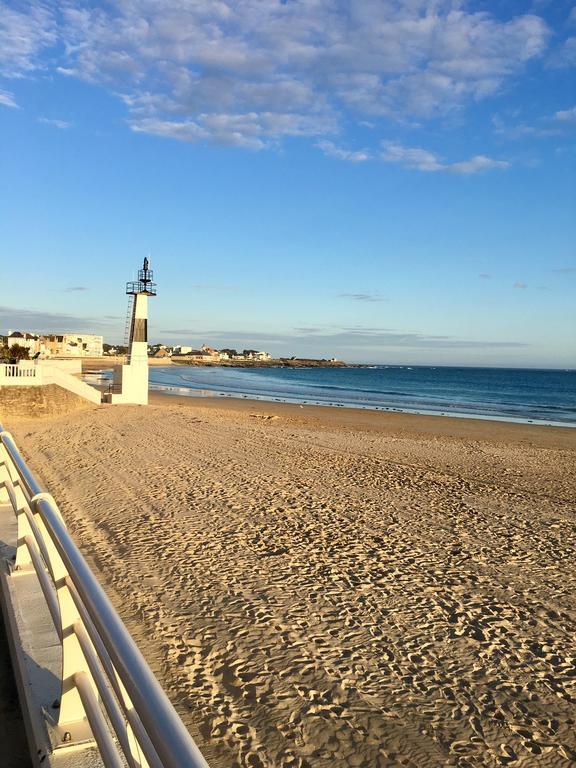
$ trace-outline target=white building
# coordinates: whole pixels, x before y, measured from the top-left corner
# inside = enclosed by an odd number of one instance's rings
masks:
[[[55,334],[43,337],[44,343],[50,357],[99,357],[103,355],[103,337],[98,335],[84,334]]]
[[[16,345],[27,348],[30,356],[38,355],[43,358],[50,357],[100,357],[103,353],[103,337],[89,334],[54,334],[44,335],[16,332],[9,334],[7,343],[9,347]]]
[[[248,360],[268,360],[272,358],[269,353],[263,351],[253,350],[243,350],[243,357]]]
[[[7,338],[7,344],[9,348],[16,345],[28,349],[30,358],[36,353],[39,340],[37,335],[15,331],[17,332],[11,332]]]

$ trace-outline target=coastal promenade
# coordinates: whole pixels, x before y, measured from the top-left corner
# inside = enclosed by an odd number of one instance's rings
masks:
[[[568,768],[576,758],[573,711],[576,698],[574,537],[576,432],[572,429],[253,402],[152,396],[150,406],[97,407],[52,420],[16,420],[10,426],[31,464],[56,496],[69,527],[212,768],[272,768],[354,766],[432,768],[470,764],[483,768],[520,762],[528,768]]]

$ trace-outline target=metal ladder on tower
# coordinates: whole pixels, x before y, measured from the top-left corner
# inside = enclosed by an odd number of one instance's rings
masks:
[[[131,326],[132,322],[133,306],[134,306],[135,296],[130,294],[128,297],[128,305],[125,325],[124,336],[124,345],[127,349],[126,356],[126,363],[130,363],[130,351],[129,347]]]

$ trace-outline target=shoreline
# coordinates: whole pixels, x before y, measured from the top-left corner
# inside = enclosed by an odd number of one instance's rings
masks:
[[[273,403],[281,403],[289,405],[353,410],[374,413],[403,414],[424,417],[433,417],[453,419],[461,419],[473,421],[483,421],[509,424],[532,425],[538,427],[550,427],[566,429],[576,429],[576,423],[571,423],[534,419],[526,419],[503,416],[499,417],[461,412],[448,413],[444,411],[437,412],[425,409],[417,410],[404,409],[395,407],[377,406],[372,407],[368,405],[364,406],[315,401],[294,398],[290,399],[239,393],[220,393],[215,390],[197,389],[188,388],[188,393],[184,394],[183,390],[187,388],[153,384],[149,390],[149,394],[161,394],[167,397],[178,397],[196,399],[214,398],[220,400],[248,400],[252,402]],[[168,390],[175,390],[174,395]]]
[[[184,397],[196,400],[201,400],[207,397],[223,400],[248,400],[252,402],[291,404],[297,406],[308,406],[365,411],[371,413],[405,414],[421,417],[446,418],[460,420],[508,424],[515,424],[572,430],[576,429],[576,422],[566,421],[557,421],[551,418],[545,419],[486,413],[470,413],[465,410],[450,411],[430,408],[406,408],[396,405],[357,404],[343,401],[339,402],[317,400],[310,397],[299,397],[279,396],[236,391],[226,391],[218,387],[189,387],[151,382],[149,386],[149,394],[162,394],[168,397]],[[105,385],[94,384],[90,381],[91,375],[102,374],[111,370],[111,365],[104,366],[96,361],[91,361],[83,367],[83,375],[89,374],[86,381],[97,388],[105,390]],[[203,366],[199,364],[193,367],[213,368],[216,366]],[[162,367],[158,362],[154,362],[153,367]]]
[[[153,406],[168,406],[173,405],[217,411],[226,411],[263,417],[288,418],[292,421],[306,422],[316,426],[327,426],[385,434],[401,433],[408,436],[445,437],[466,440],[470,439],[535,445],[541,447],[559,447],[576,450],[576,432],[563,426],[552,426],[481,419],[440,415],[425,415],[406,412],[378,411],[367,409],[259,400],[239,397],[225,397],[206,395],[195,397],[151,391],[149,403]]]
[[[366,364],[353,364],[338,360],[295,358],[272,358],[268,360],[251,359],[239,360],[199,360],[183,357],[171,358],[169,364],[196,367],[250,368],[294,368],[298,369],[305,368],[368,368],[372,366]]]

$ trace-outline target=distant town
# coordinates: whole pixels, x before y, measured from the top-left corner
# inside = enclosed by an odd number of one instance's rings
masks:
[[[0,359],[24,359],[121,357],[127,355],[127,346],[105,344],[101,335],[68,333],[52,334],[44,334],[15,331],[0,338]],[[161,361],[197,365],[264,365],[268,364],[297,365],[330,365],[339,366],[346,365],[334,358],[328,359],[315,359],[291,357],[274,358],[266,351],[251,349],[238,350],[231,348],[216,349],[207,345],[197,349],[191,346],[154,344],[148,346],[148,357],[157,361]]]

